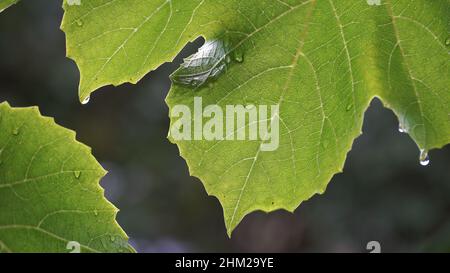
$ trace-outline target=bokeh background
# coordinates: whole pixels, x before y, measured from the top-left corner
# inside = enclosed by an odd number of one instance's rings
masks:
[[[344,173],[335,175],[324,195],[316,196],[301,205],[294,214],[283,211],[268,214],[257,212],[247,216],[234,232],[231,240],[227,237],[220,204],[216,198],[208,196],[199,180],[190,176],[184,161],[179,155],[177,148],[166,139],[169,124],[168,111],[164,99],[170,87],[169,74],[177,68],[181,59],[193,53],[204,42],[200,39],[187,46],[174,63],[167,63],[148,75],[137,85],[126,84],[119,87],[106,87],[93,94],[88,105],[78,103],[77,90],[79,74],[75,63],[65,57],[65,36],[59,28],[63,13],[60,1],[36,0],[25,0],[0,14],[0,102],[6,100],[13,106],[39,106],[44,115],[55,117],[57,123],[76,131],[78,140],[92,147],[94,155],[110,173],[101,181],[108,197],[120,210],[118,221],[131,238],[132,245],[140,252],[358,252],[367,252],[366,243],[373,240],[380,241],[382,252],[450,251],[450,146],[430,152],[431,162],[427,167],[419,166],[419,152],[413,141],[405,134],[399,134],[397,118],[378,101],[374,101],[366,114],[362,136],[356,140],[346,162]]]

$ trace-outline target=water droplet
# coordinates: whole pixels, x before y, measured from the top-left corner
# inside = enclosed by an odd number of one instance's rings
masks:
[[[94,215],[97,216],[98,216],[98,211],[96,210],[94,210]]]
[[[189,57],[184,59],[184,62],[171,76],[172,81],[176,84],[184,85],[185,86],[195,88],[199,87],[216,79],[227,69],[227,65],[232,61],[228,53],[230,49],[223,40],[212,40],[206,42],[197,52]]]
[[[445,42],[445,43],[448,47],[450,44],[450,37],[448,37]]]
[[[20,134],[20,129],[21,128],[18,127],[14,128],[12,133],[15,137],[16,136]]]
[[[89,103],[90,99],[89,95],[88,97],[85,98],[82,102],[83,105],[85,105]]]
[[[399,123],[398,131],[401,133],[407,133],[407,129],[405,128],[403,124]]]
[[[244,59],[243,54],[241,51],[235,51],[234,56],[234,60],[239,63],[242,63]]]
[[[81,172],[79,171],[75,171],[74,174],[75,178],[78,179],[80,178],[81,174]]]
[[[419,161],[420,159],[420,163],[422,166],[426,166],[428,165],[430,161],[428,153],[426,150],[422,149],[420,152],[420,156]]]
[[[352,104],[350,104],[346,107],[346,111],[350,111],[352,107]]]
[[[78,19],[75,21],[77,26],[82,27],[83,25],[83,21],[80,19]]]
[[[113,243],[116,239],[115,236],[111,236],[111,240]]]

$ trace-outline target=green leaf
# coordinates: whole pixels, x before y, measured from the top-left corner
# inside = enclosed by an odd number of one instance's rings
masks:
[[[42,117],[36,107],[26,108],[12,108],[6,103],[0,103],[0,252],[69,252],[79,244],[80,252],[129,252],[134,250],[127,243],[128,238],[115,220],[117,209],[104,198],[103,190],[99,185],[100,178],[106,173],[91,154],[90,148],[76,141],[74,132],[56,125],[52,118]]]
[[[166,99],[171,111],[178,105],[186,105],[194,113],[194,97],[201,97],[204,106],[216,104],[225,109],[225,105],[279,105],[280,146],[276,151],[261,151],[262,140],[218,141],[195,140],[189,141],[170,139],[179,146],[180,153],[187,161],[191,174],[200,178],[209,194],[217,197],[223,206],[226,226],[229,234],[245,215],[256,210],[271,211],[282,208],[292,211],[303,201],[318,193],[323,193],[332,176],[342,170],[346,155],[355,139],[361,132],[364,113],[373,98],[377,97],[398,116],[402,127],[416,141],[424,160],[427,150],[441,147],[450,142],[449,95],[448,88],[450,84],[449,65],[450,2],[446,0],[389,0],[377,5],[375,1],[299,0],[199,1],[123,1],[90,1],[89,5],[74,7],[65,6],[66,11],[62,27],[67,36],[68,56],[76,60],[81,72],[80,97],[83,101],[95,89],[108,84],[135,83],[151,70],[166,61],[170,61],[188,41],[203,36],[208,42],[171,77],[175,83]],[[171,113],[172,127],[179,119]]]
[[[0,0],[0,13],[6,9],[7,8],[13,5],[14,4],[15,4],[20,0]]]
[[[64,3],[65,12],[61,28],[66,33],[67,45],[67,56],[76,61],[80,71],[80,78],[79,95],[82,102],[87,100],[92,92],[105,85],[119,85],[126,82],[136,83],[148,72],[155,69],[164,62],[172,60],[188,41],[192,41],[199,36],[207,33],[211,35],[222,30],[221,23],[233,18],[222,18],[218,21],[219,15],[229,13],[240,1],[218,1],[196,0],[156,0],[152,1],[136,0],[92,0],[81,1],[81,5],[70,5]]]

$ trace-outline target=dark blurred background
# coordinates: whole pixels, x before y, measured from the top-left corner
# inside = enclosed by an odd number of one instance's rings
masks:
[[[75,63],[65,57],[65,36],[59,28],[63,13],[60,1],[26,0],[0,14],[0,102],[6,100],[13,106],[39,106],[44,115],[55,117],[57,123],[76,131],[78,140],[92,147],[94,155],[110,173],[101,181],[108,197],[120,210],[118,221],[131,238],[131,243],[139,252],[310,252],[367,252],[366,245],[370,240],[380,241],[382,252],[450,251],[450,146],[430,152],[431,162],[427,167],[420,166],[417,147],[408,135],[399,133],[397,120],[392,112],[382,107],[380,101],[374,101],[366,114],[362,136],[357,139],[348,157],[343,173],[334,177],[324,195],[316,196],[301,205],[294,214],[282,211],[267,214],[259,212],[247,216],[234,232],[231,240],[227,237],[220,204],[215,197],[209,197],[198,179],[190,177],[185,162],[178,154],[177,148],[166,139],[169,124],[168,111],[164,99],[170,87],[169,74],[177,68],[181,59],[196,51],[203,41],[188,45],[173,64],[165,64],[155,71],[150,73],[137,85],[128,84],[118,87],[106,87],[93,94],[89,105],[80,105],[77,93],[79,74]]]

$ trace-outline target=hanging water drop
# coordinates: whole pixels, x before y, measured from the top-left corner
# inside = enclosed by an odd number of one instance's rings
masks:
[[[78,179],[80,178],[81,174],[81,172],[79,171],[75,171],[74,174],[75,178]]]
[[[399,123],[398,131],[401,133],[407,133],[407,129],[405,128],[403,124]]]
[[[419,161],[420,159],[420,163],[422,166],[426,166],[428,165],[430,161],[428,153],[426,150],[422,149],[420,152],[420,156]]]
[[[89,103],[90,99],[89,95],[88,97],[85,98],[82,102],[83,105],[85,105]]]

